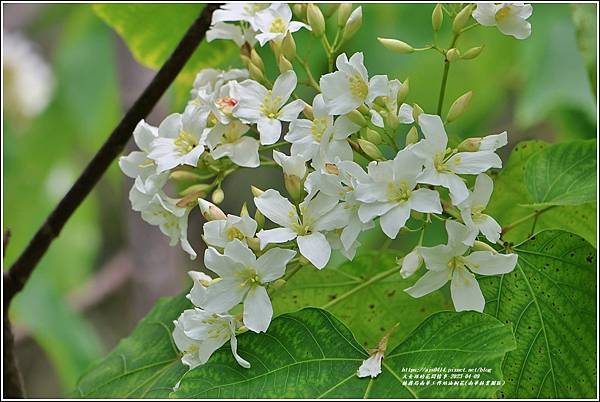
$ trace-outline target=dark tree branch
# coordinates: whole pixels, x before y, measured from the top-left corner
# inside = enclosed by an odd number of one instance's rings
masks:
[[[154,78],[125,115],[106,141],[87,166],[68,192],[55,208],[35,234],[26,248],[4,276],[3,291],[3,299],[5,312],[13,298],[24,286],[37,264],[73,213],[91,191],[116,157],[122,152],[138,122],[147,116],[178,74],[204,37],[206,32],[210,25],[212,12],[220,6],[213,3],[206,6],[184,36],[169,58],[157,73]]]

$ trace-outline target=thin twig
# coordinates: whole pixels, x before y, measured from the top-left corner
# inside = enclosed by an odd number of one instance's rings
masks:
[[[204,37],[206,32],[210,25],[213,11],[218,8],[220,4],[208,4],[191,26],[169,58],[157,73],[154,78],[126,114],[68,192],[55,208],[35,234],[26,248],[4,276],[3,291],[4,308],[7,308],[13,298],[24,286],[39,261],[46,252],[52,242],[58,235],[70,217],[91,191],[114,160],[123,150],[138,122],[147,116],[177,76]]]

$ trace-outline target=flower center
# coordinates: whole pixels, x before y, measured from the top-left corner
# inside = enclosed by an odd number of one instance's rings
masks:
[[[356,74],[349,77],[349,81],[350,91],[353,96],[361,99],[365,99],[368,93],[368,86],[365,82],[360,75]]]
[[[175,139],[174,143],[176,147],[176,151],[181,155],[185,155],[195,148],[199,144],[195,137],[188,133],[184,131],[180,131],[179,136]]]
[[[404,180],[398,183],[390,182],[388,185],[388,201],[393,202],[400,204],[404,204],[410,197],[412,190],[409,185],[407,181]]]
[[[236,99],[226,96],[216,100],[216,103],[219,108],[223,113],[227,114],[231,114],[233,108],[239,103]]]
[[[511,11],[512,7],[507,5],[507,6],[502,7],[501,9],[496,12],[495,17],[496,21],[499,21],[507,17],[508,15]]]
[[[236,239],[242,240],[245,238],[244,234],[237,228],[232,226],[226,230],[226,236],[229,241],[233,241],[231,240]]]
[[[455,151],[448,147],[445,151],[440,151],[434,156],[433,163],[436,170],[441,173],[451,173],[453,172],[448,163],[448,161]],[[453,162],[457,163],[461,161],[458,159]]]
[[[317,142],[320,142],[322,138],[328,127],[328,118],[324,117],[320,118],[317,118],[313,120],[311,127],[311,132],[314,138]]]
[[[279,114],[279,106],[282,100],[280,96],[272,97],[272,91],[268,91],[268,94],[264,98],[260,107],[260,112],[267,117],[273,119],[277,118]]]
[[[284,33],[286,30],[286,25],[282,18],[280,17],[276,17],[272,22],[269,31],[272,33]]]
[[[229,330],[227,322],[216,315],[212,315],[212,316],[204,320],[203,319],[203,324],[211,326],[210,327],[207,332],[209,339],[221,339],[229,337]]]
[[[261,284],[261,280],[257,273],[255,269],[251,267],[248,267],[248,268],[240,273],[241,278],[242,280],[240,284],[240,287],[253,287]]]
[[[250,4],[245,4],[243,8],[246,13],[250,15],[253,15],[260,11],[264,9],[269,5],[267,4],[262,4],[260,3],[256,4],[248,3]]]
[[[485,208],[483,205],[478,205],[471,208],[471,216],[473,221],[477,223],[482,221],[484,219],[484,215],[483,212]]]

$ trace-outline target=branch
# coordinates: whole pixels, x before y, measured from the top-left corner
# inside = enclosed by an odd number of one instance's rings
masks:
[[[24,286],[37,264],[73,213],[91,191],[116,157],[122,152],[138,122],[147,116],[177,76],[198,45],[202,41],[211,22],[212,12],[220,6],[213,3],[206,6],[188,30],[169,58],[157,73],[153,79],[126,114],[68,192],[51,213],[35,234],[26,248],[4,276],[3,291],[4,308],[6,312],[13,298]]]

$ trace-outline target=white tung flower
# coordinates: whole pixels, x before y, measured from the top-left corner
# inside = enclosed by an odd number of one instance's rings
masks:
[[[250,363],[239,356],[237,352],[236,323],[235,318],[229,315],[211,313],[200,309],[188,309],[183,312],[177,320],[173,321],[175,327],[172,335],[176,346],[183,354],[181,361],[188,366],[190,370],[207,362],[211,355],[228,341],[230,341],[231,348],[233,355],[236,360],[243,368],[250,368]]]
[[[281,42],[288,32],[293,33],[303,28],[311,30],[309,26],[303,23],[296,21],[291,21],[292,17],[292,12],[288,4],[284,3],[274,3],[269,7],[257,13],[254,20],[256,28],[259,32],[256,37],[261,46],[270,41]]]
[[[210,276],[202,272],[194,271],[188,271],[188,276],[193,280],[193,285],[190,291],[185,297],[189,300],[197,307],[201,305],[205,302],[206,298],[206,290],[212,280]]]
[[[223,22],[215,22],[206,33],[206,37],[207,43],[217,39],[228,40],[232,40],[241,48],[246,42],[252,48],[256,43],[256,31],[249,26],[240,26]]]
[[[157,172],[161,173],[180,165],[189,165],[195,167],[204,149],[206,135],[205,128],[206,121],[201,118],[189,108],[184,114],[175,113],[168,116],[160,125],[158,129],[158,138],[152,141],[151,150],[147,156],[156,162],[157,166]]]
[[[232,3],[226,3],[213,13],[212,20],[213,24],[220,22],[238,22],[243,21],[249,23],[254,29],[258,29],[255,21],[257,13],[261,12],[271,5],[268,3],[250,3],[234,2]]]
[[[191,92],[192,98],[195,98],[200,92],[211,93],[216,91],[227,82],[232,81],[241,81],[247,79],[249,75],[248,71],[245,69],[238,69],[222,70],[210,68],[207,68],[202,70],[196,75]]]
[[[233,120],[228,124],[217,123],[208,133],[206,140],[206,144],[210,151],[211,156],[215,159],[219,159],[226,156],[234,163],[239,166],[252,168],[260,166],[259,155],[258,151],[260,144],[258,140],[244,134],[249,130],[249,126],[242,123],[238,120]]]
[[[328,109],[330,114],[337,115],[346,114],[366,103],[369,105],[377,96],[385,96],[388,91],[387,85],[388,81],[387,77],[383,75],[378,75],[373,77],[369,81],[368,72],[363,63],[363,53],[356,53],[348,60],[345,53],[339,55],[336,60],[336,64],[338,71],[323,75],[320,80],[320,85],[325,103]]]
[[[465,183],[457,174],[478,174],[493,168],[502,168],[502,162],[494,150],[488,150],[473,152],[462,152],[454,153],[451,149],[447,148],[448,138],[441,120],[439,116],[422,113],[419,117],[419,124],[425,138],[408,148],[423,160],[426,168],[417,178],[417,182],[445,187],[450,190],[450,196],[454,205],[461,203],[468,197],[469,193]]]
[[[122,156],[119,160],[119,166],[125,175],[135,179],[139,177],[144,184],[143,187],[149,192],[158,192],[164,185],[169,177],[167,173],[157,174],[157,170],[155,162],[151,159],[149,159],[148,154],[151,150],[152,141],[158,138],[158,129],[148,124],[142,119],[137,125],[133,133],[134,140],[140,151],[132,151],[128,156]]]
[[[509,273],[514,269],[517,262],[517,254],[500,254],[488,251],[479,251],[473,252],[468,255],[464,255],[469,247],[463,243],[469,235],[469,228],[455,221],[447,220],[446,225],[448,236],[448,245],[440,245],[433,247],[420,247],[419,252],[423,258],[428,271],[411,287],[404,290],[412,296],[418,298],[430,293],[440,288],[447,282],[451,280],[451,295],[456,311],[473,310],[483,312],[485,301],[477,281],[473,273],[484,275],[497,275]]]
[[[381,215],[380,226],[387,236],[394,239],[410,217],[410,211],[414,210],[425,213],[441,213],[442,209],[438,192],[424,188],[416,189],[417,179],[422,170],[422,160],[412,153],[410,149],[404,149],[398,153],[392,161],[379,162],[372,161],[368,166],[369,181],[365,183],[359,183],[357,190],[357,199],[363,203],[359,210],[359,216],[363,222],[367,222]]]
[[[257,234],[262,248],[271,243],[283,243],[296,239],[300,253],[319,269],[323,269],[330,259],[331,248],[323,232],[343,227],[345,223],[346,214],[343,207],[338,206],[338,198],[320,194],[311,199],[305,199],[299,206],[301,216],[299,216],[295,206],[274,189],[269,189],[259,196],[254,198],[255,205],[263,215],[281,227],[267,230],[262,230]]]
[[[207,311],[220,312],[227,311],[242,301],[244,306],[243,318],[244,324],[247,328],[255,332],[265,332],[270,324],[273,312],[271,302],[265,286],[284,275],[286,266],[296,253],[295,251],[277,248],[269,250],[257,259],[253,252],[245,245],[236,238],[225,245],[223,255],[210,246],[205,253],[204,262],[206,267],[219,275],[221,279],[208,287],[206,300],[202,307]]]
[[[369,358],[365,359],[359,368],[357,372],[358,377],[362,378],[367,377],[375,378],[382,372],[381,367],[382,362],[384,355],[382,351],[378,351],[373,353]]]
[[[472,15],[475,20],[484,26],[497,26],[500,31],[506,35],[510,35],[518,39],[525,39],[531,35],[531,24],[527,20],[532,14],[533,10],[531,4],[517,3],[477,3],[477,6]]]
[[[485,174],[481,174],[477,177],[473,191],[469,195],[466,200],[458,205],[463,221],[470,230],[470,235],[464,240],[466,245],[472,245],[479,231],[492,243],[497,243],[499,239],[502,230],[499,224],[490,216],[483,213],[490,199],[493,189],[493,182],[491,178]]]
[[[275,82],[272,90],[268,90],[256,81],[248,80],[239,83],[233,82],[235,97],[239,102],[233,110],[233,115],[246,123],[256,123],[260,136],[260,142],[264,145],[269,145],[278,141],[282,131],[281,121],[294,121],[305,106],[303,100],[297,100],[285,105],[297,85],[297,78],[294,71],[290,70],[280,75]]]
[[[299,119],[293,120],[290,124],[289,130],[284,139],[292,144],[291,149],[292,155],[298,155],[306,160],[313,160],[315,166],[320,166],[329,159],[333,159],[337,157],[342,160],[351,160],[353,156],[352,150],[347,140],[348,136],[358,131],[361,127],[351,122],[346,116],[340,116],[334,121],[333,117],[325,106],[323,95],[319,94],[313,98],[312,108],[314,116],[312,120],[304,119]]]
[[[184,251],[189,254],[191,259],[196,259],[196,254],[187,239],[187,232],[189,209],[178,207],[176,204],[178,200],[170,198],[162,194],[158,193],[151,196],[149,200],[143,198],[148,196],[140,192],[135,185],[130,193],[130,198],[135,211],[135,204],[140,205],[141,216],[146,222],[159,227],[162,233],[170,238],[170,246],[174,246],[179,242]],[[140,197],[141,201],[136,201],[136,197]]]
[[[223,248],[226,244],[235,239],[239,240],[246,244],[246,239],[254,237],[257,227],[257,222],[248,215],[238,216],[228,214],[226,219],[213,220],[205,223],[203,227],[203,238],[207,245]]]
[[[413,112],[413,107],[405,103],[404,103],[399,106],[397,101],[398,93],[401,87],[400,81],[396,79],[389,81],[387,88],[387,94],[381,97],[382,100],[388,112],[396,115],[399,123],[404,124],[410,124],[414,123]],[[371,118],[371,122],[378,127],[384,128],[384,119],[378,110],[370,109]]]

